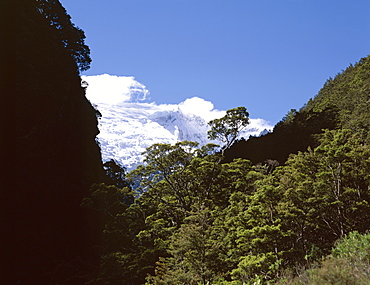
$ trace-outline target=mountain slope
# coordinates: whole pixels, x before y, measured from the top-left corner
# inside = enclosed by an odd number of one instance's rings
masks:
[[[3,284],[29,283],[36,284],[83,284],[83,273],[88,263],[94,265],[94,255],[91,250],[92,245],[96,244],[99,240],[95,230],[96,218],[87,210],[80,207],[81,200],[88,195],[90,185],[105,178],[99,148],[95,141],[98,131],[95,110],[85,97],[78,71],[77,63],[65,45],[65,38],[60,37],[60,28],[68,24],[68,16],[58,1],[21,1],[17,10],[17,30],[16,34],[17,44],[17,78],[16,93],[6,94],[15,98],[15,146],[9,153],[14,167],[8,167],[6,177],[13,177],[9,211],[13,227],[16,231],[12,232],[11,243],[6,245],[14,263],[11,281]],[[53,12],[53,19],[67,20],[58,28],[54,27],[43,13],[48,6]],[[46,5],[44,10],[40,9],[40,5]]]
[[[349,128],[355,131],[364,131],[367,135],[369,140],[370,120],[370,56],[367,56],[354,65],[349,66],[346,70],[339,74],[333,79],[329,79],[324,85],[317,95],[298,111],[292,110],[275,126],[273,132],[259,138],[252,138],[247,141],[240,141],[234,144],[226,153],[225,161],[230,161],[236,158],[245,158],[251,160],[254,164],[259,163],[263,163],[268,160],[277,160],[280,164],[284,164],[290,153],[295,153],[306,150],[308,146],[315,147],[317,142],[314,136],[322,132],[322,129]]]
[[[354,65],[351,65],[333,79],[327,80],[323,87],[313,99],[309,100],[307,104],[302,109],[303,112],[312,111],[319,112],[329,107],[333,107],[337,108],[341,127],[357,130],[362,129],[369,131],[370,129],[370,54],[366,57],[362,58],[359,62]]]
[[[103,161],[114,159],[120,164],[130,170],[134,168],[142,162],[143,158],[141,154],[148,147],[156,143],[174,144],[175,142],[184,140],[195,141],[202,145],[212,142],[221,144],[220,142],[214,141],[210,141],[207,137],[207,132],[209,128],[206,120],[197,115],[185,112],[177,105],[156,105],[152,103],[118,103],[113,105],[109,104],[100,103],[96,106],[101,114],[99,125],[100,132],[98,136],[98,140],[101,148]],[[241,135],[247,138],[251,135],[258,135],[262,132],[272,127],[268,123],[260,119],[251,119],[251,124],[245,129]]]

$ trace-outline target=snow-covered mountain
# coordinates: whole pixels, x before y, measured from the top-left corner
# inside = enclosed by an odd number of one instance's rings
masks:
[[[210,142],[221,144],[220,142],[207,140],[208,120],[222,117],[226,111],[215,110],[212,103],[197,97],[190,98],[179,104],[162,104],[139,102],[138,98],[145,99],[148,92],[144,86],[136,81],[131,77],[115,77],[120,85],[110,92],[97,84],[109,79],[110,88],[114,87],[112,76],[106,75],[83,77],[88,84],[86,97],[95,105],[102,115],[99,121],[100,133],[97,138],[100,144],[103,162],[114,159],[129,170],[133,169],[143,161],[142,153],[148,147],[155,143],[168,143],[172,144],[184,140],[195,141],[202,145]],[[262,132],[272,128],[264,119],[250,119],[250,123],[240,136],[247,138],[251,135],[258,136]],[[116,91],[121,87],[121,93]]]
[[[121,103],[114,106],[107,104],[100,104],[98,108],[102,115],[99,124],[100,133],[97,137],[101,147],[102,155],[104,161],[114,158],[118,162],[129,169],[132,169],[142,162],[142,153],[148,147],[155,143],[176,143],[177,141],[186,140],[196,141],[202,144],[206,144],[209,141],[206,139],[207,125],[203,119],[195,115],[185,115],[178,109],[169,109],[165,110],[157,105],[145,103]]]
[[[187,140],[199,142],[201,146],[210,142],[221,144],[220,142],[207,140],[207,133],[209,129],[207,122],[202,118],[194,114],[189,114],[183,113],[177,105],[166,105],[166,107],[159,105],[144,103],[121,103],[114,106],[107,104],[100,104],[98,108],[102,115],[99,124],[100,133],[97,137],[101,147],[103,160],[106,161],[112,158],[128,169],[132,169],[142,162],[142,153],[148,147],[155,143],[168,143],[173,144],[179,141]],[[258,120],[251,119],[251,123],[243,132],[241,136],[247,138],[251,135],[257,135],[266,130],[266,125],[260,126]]]

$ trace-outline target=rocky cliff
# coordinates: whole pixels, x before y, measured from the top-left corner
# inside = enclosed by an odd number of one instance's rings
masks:
[[[58,28],[52,25],[37,7],[40,1],[21,1],[17,10],[16,51],[16,92],[7,95],[15,98],[15,144],[10,153],[14,168],[8,170],[13,180],[12,199],[16,203],[13,207],[14,230],[9,250],[14,261],[13,266],[12,281],[26,284],[83,284],[92,267],[94,255],[90,249],[99,242],[99,237],[95,234],[97,221],[94,216],[80,206],[81,200],[88,195],[88,190],[91,184],[102,181],[104,177],[99,148],[94,139],[98,133],[96,111],[85,97],[78,71],[78,65],[58,33]],[[41,1],[48,5],[55,5],[60,10],[61,6],[58,1]]]

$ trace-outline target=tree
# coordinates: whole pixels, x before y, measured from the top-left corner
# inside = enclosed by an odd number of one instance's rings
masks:
[[[90,196],[85,198],[82,203],[82,206],[99,212],[100,216],[102,243],[100,250],[101,257],[99,270],[96,278],[91,280],[90,284],[142,284],[147,274],[152,272],[152,267],[147,265],[156,261],[153,261],[152,246],[139,239],[138,234],[144,227],[144,220],[130,188],[126,187],[120,189],[113,185],[107,185],[102,183],[92,185],[90,192]]]
[[[103,164],[103,167],[105,171],[107,176],[109,177],[113,184],[117,186],[119,188],[128,187],[129,185],[125,178],[126,174],[126,169],[120,165],[113,159],[111,159]]]
[[[222,148],[222,153],[232,145],[235,141],[240,133],[249,123],[249,114],[245,107],[238,107],[226,111],[226,115],[224,117],[210,121],[209,124],[211,128],[208,132],[208,138],[212,140],[220,140],[225,144]]]
[[[248,187],[239,189],[230,195],[230,205],[225,209],[224,226],[226,228],[225,245],[228,249],[227,256],[229,262],[235,264],[230,272],[233,278],[244,283],[260,280],[268,280],[274,278],[277,270],[280,266],[283,254],[288,250],[285,240],[288,234],[283,228],[281,222],[282,218],[278,210],[279,204],[282,194],[278,187],[276,187],[277,182],[272,175],[265,175],[250,171],[247,176],[249,179]]]
[[[229,190],[229,206],[223,210],[223,214],[216,224],[221,224],[220,235],[224,236],[223,246],[227,250],[224,259],[234,266],[230,270],[232,277],[243,282],[270,280],[278,277],[281,269],[298,265],[307,267],[329,252],[337,239],[354,230],[365,232],[369,229],[370,214],[368,189],[369,189],[370,158],[369,148],[364,137],[358,134],[353,134],[348,130],[325,131],[322,137],[320,145],[315,149],[293,155],[288,159],[286,166],[278,167],[272,172],[267,172],[259,167],[254,168],[262,175],[253,181],[254,171],[244,174],[244,179],[237,178],[240,170],[234,165],[237,160],[224,166],[229,170],[229,178],[224,181],[234,181],[235,188],[226,182],[225,188]]]
[[[291,156],[287,161],[287,165],[274,175],[280,180],[279,186],[284,193],[284,197],[281,201],[279,208],[284,215],[284,225],[293,231],[295,238],[291,243],[296,257],[300,256],[308,261],[315,260],[328,253],[335,241],[354,230],[364,232],[370,228],[370,202],[368,190],[370,185],[369,172],[370,172],[369,147],[358,134],[353,134],[348,130],[336,130],[334,131],[326,131],[321,138],[321,144],[313,150]]]
[[[315,149],[315,152],[320,159],[321,172],[318,175],[321,181],[327,182],[322,185],[318,185],[318,189],[327,191],[329,205],[332,212],[323,217],[331,225],[330,229],[337,238],[341,238],[350,231],[357,230],[364,232],[370,228],[370,198],[369,194],[370,180],[370,149],[362,135],[347,129],[333,131],[326,131],[322,137],[320,146]]]
[[[312,110],[315,111],[321,111],[328,107],[333,106],[338,110],[339,126],[350,129],[354,131],[365,130],[369,133],[370,127],[370,106],[369,102],[370,82],[370,56],[369,54],[354,65],[351,65],[343,71],[336,75],[334,79],[329,79],[315,97],[306,104],[301,110],[306,111]]]
[[[195,210],[191,212],[189,216],[185,218],[184,222],[178,230],[171,237],[168,251],[172,256],[161,260],[157,263],[156,275],[148,278],[148,284],[209,284],[221,274],[218,257],[219,257],[220,243],[213,239],[213,220],[212,213],[203,205],[195,206]]]
[[[84,43],[85,37],[84,31],[77,27],[71,22],[71,18],[65,9],[58,0],[36,0],[38,12],[44,16],[51,26],[55,28],[56,32],[55,34],[62,44],[64,48],[68,51],[75,61],[78,69],[81,71],[85,71],[89,69],[91,61],[90,54],[90,50],[88,46]]]
[[[104,234],[104,252],[107,253],[118,248],[128,250],[129,244],[126,240],[131,240],[132,236],[129,223],[130,218],[127,213],[129,208],[134,202],[134,198],[131,190],[127,187],[120,189],[113,185],[105,185],[105,183],[93,184],[90,190],[90,196],[83,199],[81,206],[100,212],[100,217]],[[127,244],[119,244],[119,240],[124,240]]]
[[[194,142],[184,141],[179,142],[174,145],[166,144],[155,144],[147,149],[144,153],[146,165],[142,165],[128,174],[130,181],[136,185],[136,189],[140,194],[145,192],[156,201],[172,208],[177,208],[188,213],[195,202],[208,200],[210,198],[216,174],[219,169],[219,157],[217,154],[213,155],[208,155],[217,145],[208,145],[197,150],[198,143]]]

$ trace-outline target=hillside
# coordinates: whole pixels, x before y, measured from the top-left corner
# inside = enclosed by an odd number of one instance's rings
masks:
[[[354,65],[351,65],[342,72],[336,75],[334,79],[331,78],[327,80],[323,87],[313,99],[309,100],[307,104],[300,110],[303,112],[308,112],[312,111],[317,112],[321,112],[327,108],[331,107],[335,107],[338,111],[339,127],[348,128],[354,130],[354,131],[362,129],[368,131],[370,130],[370,54],[366,57],[362,58],[359,62]]]
[[[247,141],[243,140],[235,143],[226,153],[225,161],[229,162],[234,158],[245,158],[251,160],[254,164],[263,163],[268,160],[277,160],[280,164],[284,164],[290,153],[295,153],[306,150],[308,146],[314,147],[318,145],[314,135],[321,133],[322,129],[348,128],[354,131],[363,130],[368,134],[370,127],[370,55],[369,55],[340,73],[333,79],[329,79],[315,97],[312,99],[298,111],[293,109],[275,126],[273,132],[259,138],[253,137]]]
[[[329,91],[327,83],[319,94],[299,111],[291,110],[275,127],[272,133],[235,143],[226,153],[227,161],[223,161],[220,153],[210,144],[198,148],[197,143],[185,141],[174,144],[159,143],[151,146],[144,152],[144,163],[126,175],[127,187],[108,186],[102,183],[94,186],[92,194],[83,201],[86,206],[100,211],[105,224],[103,253],[97,279],[92,279],[92,284],[144,284],[148,285],[169,284],[234,284],[299,284],[293,280],[306,280],[301,284],[329,284],[326,280],[349,280],[347,284],[360,284],[370,276],[370,260],[366,254],[359,259],[347,252],[357,246],[359,252],[369,247],[368,233],[370,226],[370,148],[367,139],[366,115],[362,111],[367,104],[355,105],[357,100],[367,100],[369,77],[367,66],[368,57],[339,75],[346,83],[341,87],[350,89],[355,100],[347,101],[333,82]],[[219,119],[210,130],[219,135],[231,134],[232,126],[241,124],[249,115],[233,116]],[[332,96],[338,96],[329,104],[319,103],[329,101]],[[354,85],[354,78],[362,84]],[[364,123],[355,125],[354,120]]]
[[[37,1],[21,1],[17,10],[16,51],[16,93],[7,95],[15,97],[15,144],[8,154],[15,168],[8,167],[6,177],[13,177],[11,183],[14,188],[11,193],[13,204],[9,203],[9,211],[11,215],[11,227],[15,230],[7,247],[12,261],[11,282],[6,284],[26,283],[31,284],[82,284],[83,277],[94,262],[94,255],[91,250],[92,245],[98,243],[96,215],[79,206],[82,200],[86,196],[92,183],[104,180],[104,174],[99,148],[94,139],[98,133],[96,111],[85,97],[85,93],[79,75],[79,70],[87,69],[90,61],[88,47],[84,45],[84,33],[72,24],[69,16],[58,1]]]
[[[87,284],[91,285],[110,284],[221,284],[225,285],[268,284],[286,280],[284,275],[289,273],[294,278],[307,268],[310,279],[316,272],[322,280],[336,273],[332,268],[346,268],[339,273],[350,278],[349,284],[361,284],[356,280],[370,280],[370,258],[368,252],[370,241],[370,170],[369,109],[370,72],[368,56],[328,81],[316,96],[298,111],[293,109],[276,125],[273,132],[261,137],[238,141],[226,153],[226,162],[213,144],[198,147],[197,143],[188,141],[152,144],[143,154],[145,164],[128,173],[112,160],[103,165],[97,141],[99,112],[86,99],[79,72],[88,69],[91,60],[83,31],[76,27],[58,0],[31,0],[19,2],[16,35],[16,92],[2,90],[7,97],[15,98],[13,147],[4,149],[11,159],[4,160],[1,184],[3,202],[6,237],[3,242],[2,257],[7,263],[2,273],[9,279],[0,284]],[[247,123],[249,115],[245,109],[235,108],[243,112],[214,121],[210,128],[214,134],[227,135],[237,121]],[[174,119],[163,112],[152,118],[166,126]]]

